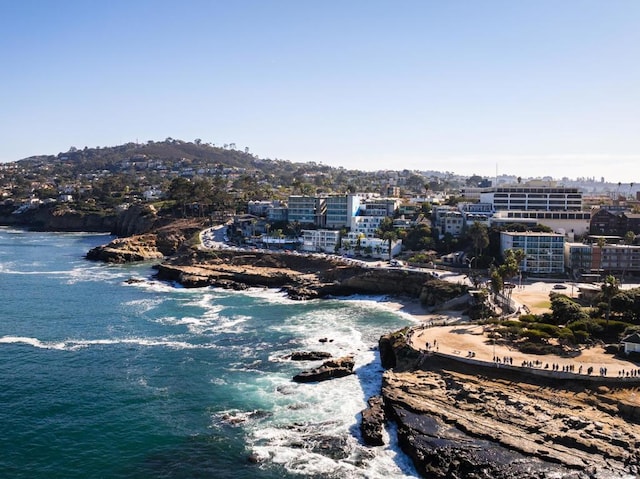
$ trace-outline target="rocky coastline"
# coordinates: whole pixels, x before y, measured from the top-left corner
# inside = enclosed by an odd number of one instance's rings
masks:
[[[363,440],[371,446],[383,445],[385,424],[391,420],[397,424],[398,443],[424,478],[522,478],[636,478],[640,470],[640,435],[638,427],[640,412],[633,388],[624,390],[578,382],[554,381],[474,367],[434,355],[426,355],[412,347],[407,340],[407,330],[384,335],[379,342],[381,364],[385,367],[380,395],[370,399],[362,415],[360,429]],[[167,247],[160,247],[157,236],[138,235],[101,247],[93,259],[121,262],[143,259],[164,259],[156,265],[158,278],[188,287],[217,287],[237,289],[252,287],[280,288],[292,298],[300,300],[356,294],[400,296],[413,299],[433,308],[452,298],[434,294],[438,281],[421,272],[387,268],[370,268],[326,256],[247,251],[203,250],[186,246],[188,234],[174,234],[174,242],[166,241]],[[333,360],[326,366],[303,372],[300,381],[319,381],[349,374],[350,364],[336,376]]]
[[[328,256],[314,255],[298,255],[275,252],[239,252],[222,250],[212,251],[191,250],[188,254],[177,255],[168,259],[157,266],[157,278],[178,283],[185,287],[199,287],[212,286],[239,290],[254,287],[278,288],[286,292],[290,298],[300,300],[359,294],[372,295],[386,295],[410,298],[418,300],[427,307],[434,307],[460,294],[465,288],[455,289],[451,294],[433,295],[435,283],[444,283],[423,272],[390,268],[368,267]]]
[[[640,409],[636,397],[637,389],[596,386],[587,382],[545,380],[494,368],[477,368],[437,355],[425,355],[411,348],[407,340],[408,330],[382,336],[379,344],[382,363],[385,369],[381,394],[384,415],[363,412],[364,430],[373,429],[378,422],[393,421],[397,424],[398,441],[404,451],[413,461],[420,474],[429,478],[611,478],[636,477],[640,470]]]

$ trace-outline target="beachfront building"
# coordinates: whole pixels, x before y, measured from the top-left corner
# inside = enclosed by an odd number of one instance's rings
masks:
[[[481,202],[491,204],[495,212],[491,220],[492,225],[522,224],[530,227],[539,224],[551,228],[554,232],[565,235],[570,239],[588,233],[591,220],[591,211],[583,211],[582,193],[578,188],[557,186],[554,182],[531,181],[523,185],[500,186],[485,189],[481,194]]]
[[[333,253],[340,241],[340,232],[337,230],[332,230],[321,229],[317,230],[302,230],[302,242],[301,247],[304,251]]]
[[[310,196],[295,195],[288,198],[288,222],[296,222],[302,225],[307,224],[323,227],[326,213],[326,203],[325,198]]]
[[[338,195],[330,195],[325,198],[326,214],[325,226],[329,228],[338,228],[349,227],[351,223],[351,218],[357,215],[360,205],[360,196],[353,194],[342,194]]]
[[[360,255],[369,257],[385,259],[389,257],[389,241],[380,238],[372,237],[367,237],[360,233],[350,232],[342,240],[341,246],[344,253],[348,255]],[[402,244],[402,240],[396,240],[391,242],[391,257],[397,256],[401,252]]]
[[[533,226],[540,224],[551,228],[554,232],[565,235],[570,238],[577,236],[582,236],[589,233],[591,218],[591,212],[587,211],[544,211],[522,210],[502,210],[495,213],[491,219],[491,225],[518,224],[523,224],[529,226]]]
[[[564,250],[564,243],[565,239],[564,235],[555,233],[525,232],[501,232],[501,253],[508,249],[520,249],[524,251],[525,257],[520,266],[521,272],[536,275],[559,275],[565,273]]]
[[[351,232],[357,235],[361,234],[368,238],[375,238],[381,223],[387,216],[353,216],[351,220],[350,228]]]
[[[601,247],[594,243],[589,244],[577,243],[568,243],[565,247],[566,268],[574,277],[583,279],[589,277],[601,279],[609,273],[623,278],[628,275],[640,275],[640,246],[620,244],[606,244]]]
[[[576,279],[583,279],[587,275],[592,274],[594,265],[593,260],[593,249],[591,244],[569,242],[565,242],[565,266],[568,272]]]

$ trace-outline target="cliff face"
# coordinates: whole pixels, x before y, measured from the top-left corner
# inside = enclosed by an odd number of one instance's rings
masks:
[[[426,289],[433,287],[430,276],[422,272],[385,268],[369,268],[344,262],[336,258],[276,253],[218,251],[194,252],[189,255],[183,255],[169,259],[158,267],[159,278],[178,282],[187,287],[217,286],[239,288],[250,286],[280,287],[285,289],[293,299],[307,299],[330,296],[341,296],[355,294],[378,294],[402,295],[419,299]],[[441,302],[448,300],[449,296],[443,296]],[[456,290],[457,295],[462,290]]]
[[[124,211],[118,214],[112,229],[112,234],[122,237],[144,234],[150,231],[158,219],[157,210],[151,205],[133,205]]]
[[[147,233],[152,229],[158,220],[157,212],[152,205],[134,205],[119,213],[92,213],[66,208],[59,204],[49,206],[43,206],[17,214],[12,214],[13,208],[3,209],[0,213],[0,224],[21,227],[38,231],[75,232],[107,232],[122,237]]]
[[[465,477],[486,478],[540,478],[635,477],[640,471],[640,431],[635,389],[611,390],[605,387],[591,389],[589,385],[559,381],[551,382],[524,376],[504,377],[493,369],[471,370],[465,365],[445,358],[408,352],[407,330],[381,337],[380,348],[383,365],[393,367],[384,373],[382,392],[387,417],[396,422],[399,443],[424,477],[435,478]]]
[[[155,210],[143,207],[137,208],[128,215],[124,215],[120,222],[120,226],[128,231],[147,231],[152,228],[151,232],[129,236],[113,240],[109,244],[95,247],[86,254],[87,259],[115,263],[122,263],[162,259],[166,256],[174,255],[182,248],[186,248],[190,238],[202,228],[201,220],[179,220],[170,222],[163,226],[157,226]]]
[[[116,222],[116,216],[82,212],[70,210],[59,210],[48,207],[43,207],[26,211],[20,214],[12,214],[9,210],[0,214],[0,224],[10,226],[14,226],[39,231],[72,232],[111,232]]]

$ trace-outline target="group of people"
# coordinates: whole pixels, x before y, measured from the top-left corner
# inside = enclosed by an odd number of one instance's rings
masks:
[[[501,358],[497,356],[494,356],[493,360],[495,363],[502,364],[513,365],[513,358],[508,356],[505,356]]]
[[[545,362],[544,367],[545,370],[551,369],[553,371],[560,371],[570,373],[575,373],[575,364],[563,365],[556,363],[549,364]],[[499,364],[513,365],[513,358],[508,356],[501,357],[494,356],[493,362]],[[619,372],[619,376],[624,377],[640,377],[640,369],[636,369],[628,371],[623,370]],[[533,368],[537,367],[542,368],[543,363],[539,360],[531,361],[523,360],[521,366],[526,367]],[[607,367],[600,367],[600,376],[607,376]],[[591,375],[595,369],[591,366],[586,369],[586,374]],[[583,366],[579,364],[577,374],[582,374],[583,370]]]

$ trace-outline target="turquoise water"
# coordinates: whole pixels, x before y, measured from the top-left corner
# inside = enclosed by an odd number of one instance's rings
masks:
[[[412,319],[385,308],[378,298],[292,302],[276,291],[256,289],[241,293],[212,289],[184,289],[154,280],[151,265],[118,266],[87,262],[82,257],[91,247],[108,242],[109,236],[85,234],[49,234],[0,229],[0,478],[236,478],[325,477],[377,478],[415,477],[415,472],[394,444],[378,448],[363,447],[358,436],[358,415],[368,396],[379,391],[380,366],[374,347],[380,334],[409,324]],[[325,350],[337,355],[355,354],[357,375],[319,384],[294,384],[290,377],[310,364],[289,362],[283,357],[294,350]],[[247,461],[250,453],[262,460],[258,465]],[[332,341],[322,345],[318,339],[327,337]],[[328,442],[339,447],[324,448]]]

